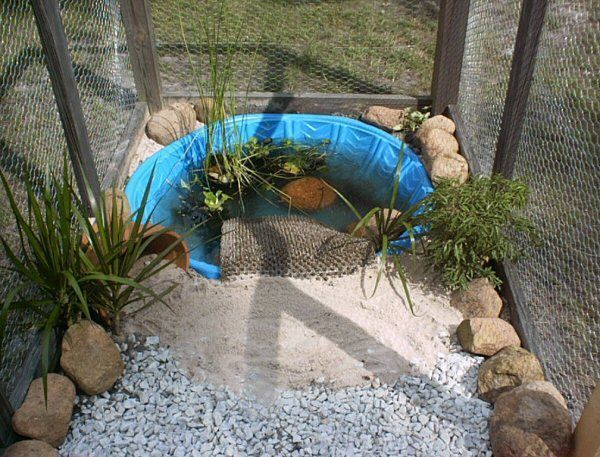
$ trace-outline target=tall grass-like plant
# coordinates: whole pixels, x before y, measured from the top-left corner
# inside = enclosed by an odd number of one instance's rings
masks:
[[[529,190],[526,184],[519,180],[511,180],[499,175],[495,175],[490,178],[479,176],[473,177],[463,185],[448,180],[440,182],[433,193],[424,201],[424,211],[419,217],[421,223],[427,226],[429,242],[426,246],[426,256],[429,262],[441,275],[446,286],[451,289],[466,288],[472,279],[480,277],[488,278],[497,287],[501,282],[492,267],[490,262],[501,262],[505,260],[515,260],[523,253],[515,241],[516,235],[536,243],[538,239],[533,223],[518,213],[527,206]]]
[[[164,297],[178,285],[173,284],[158,293],[143,285],[144,281],[160,272],[177,258],[169,255],[183,243],[186,235],[173,242],[154,258],[141,266],[134,267],[151,244],[169,230],[142,221],[146,208],[152,180],[148,182],[139,211],[126,218],[114,192],[111,205],[103,197],[94,205],[92,218],[88,218],[88,210],[73,187],[65,158],[62,178],[52,176],[47,185],[38,195],[29,180],[25,179],[27,194],[27,210],[21,209],[5,176],[0,171],[0,178],[14,216],[20,242],[18,250],[13,249],[1,233],[0,240],[13,271],[21,277],[24,284],[11,290],[0,306],[0,349],[4,347],[7,326],[13,313],[34,313],[42,332],[42,347],[41,368],[46,393],[51,337],[54,330],[61,332],[81,317],[92,319],[91,309],[106,311],[113,318],[114,328],[118,332],[122,314],[131,305],[138,301],[144,301],[137,311],[158,302],[164,303]]]
[[[400,182],[400,177],[404,156],[404,144],[402,145],[394,175],[394,182],[391,197],[386,207],[375,207],[362,216],[353,204],[335,188],[331,187],[354,213],[358,220],[352,232],[355,236],[359,234],[372,242],[375,248],[381,255],[381,259],[372,296],[374,296],[384,274],[391,276],[388,260],[391,260],[403,288],[411,313],[415,313],[414,304],[411,298],[406,273],[399,259],[401,253],[392,242],[407,234],[410,240],[412,253],[415,254],[417,235],[414,223],[415,215],[422,205],[418,203],[402,211],[395,211]]]
[[[80,254],[81,234],[74,225],[75,215],[78,209],[73,197],[73,191],[65,159],[62,179],[53,177],[37,196],[30,180],[24,179],[27,192],[27,211],[21,210],[5,176],[0,171],[0,177],[15,220],[20,242],[18,250],[13,250],[2,233],[0,239],[5,253],[11,265],[10,269],[18,274],[24,282],[22,286],[14,288],[4,300],[0,313],[0,348],[2,348],[9,317],[12,312],[34,313],[42,332],[41,370],[44,378],[44,389],[46,393],[46,378],[49,367],[50,343],[54,329],[65,328],[81,315],[90,319],[89,303],[84,284],[85,268]]]
[[[250,184],[251,177],[245,163],[241,142],[235,124],[231,130],[226,128],[227,115],[236,115],[237,108],[235,72],[235,57],[241,42],[243,27],[239,26],[232,34],[225,25],[225,2],[218,2],[216,8],[213,4],[206,5],[206,13],[199,19],[191,37],[185,32],[184,21],[190,20],[184,16],[184,12],[180,10],[180,30],[192,72],[199,95],[199,103],[205,118],[206,130],[206,154],[204,162],[204,169],[215,169],[219,176],[227,177],[237,184],[240,195],[243,187]],[[207,72],[202,71],[195,62],[190,47],[190,39],[194,48],[206,50],[206,58]]]

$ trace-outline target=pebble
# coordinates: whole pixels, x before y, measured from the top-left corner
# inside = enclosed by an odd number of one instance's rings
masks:
[[[284,391],[273,404],[265,405],[248,395],[235,393],[227,387],[194,382],[177,366],[168,349],[160,347],[159,337],[147,337],[143,342],[130,335],[127,345],[121,344],[123,358],[126,363],[125,375],[110,392],[97,396],[79,396],[68,437],[59,450],[60,456],[246,456],[372,455],[393,456],[491,456],[488,425],[492,406],[476,397],[477,369],[484,359],[460,351],[455,346],[452,353],[438,356],[438,364],[428,376],[418,377],[402,376],[395,383],[385,384],[374,378],[367,385],[333,389],[319,377],[306,389]]]

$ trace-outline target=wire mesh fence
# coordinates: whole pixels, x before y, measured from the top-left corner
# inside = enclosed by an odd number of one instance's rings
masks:
[[[521,292],[517,298],[517,308],[528,343],[540,359],[547,376],[563,393],[576,419],[600,376],[600,308],[598,288],[600,241],[599,229],[600,207],[597,190],[600,185],[600,152],[597,129],[599,111],[598,48],[599,42],[597,1],[592,0],[577,2],[552,0],[545,18],[521,141],[516,154],[515,176],[523,178],[531,187],[532,197],[526,213],[540,229],[542,242],[540,247],[526,246],[523,240],[517,240],[526,252],[525,258],[517,263],[506,265],[507,275],[512,287]],[[467,135],[483,174],[489,175],[492,171],[508,83],[521,2],[509,0],[494,2],[472,0],[463,63],[458,106],[464,121]]]
[[[60,172],[66,145],[30,2],[19,0],[8,0],[0,3],[0,168],[7,178],[20,205],[25,206],[26,196],[23,177],[27,176],[37,190],[44,186],[50,173]],[[93,153],[100,178],[110,182],[109,170],[118,144],[137,100],[127,52],[124,31],[121,21],[118,0],[110,0],[99,2],[80,2],[76,0],[63,0],[60,5]],[[24,363],[35,344],[33,319],[15,319],[9,323],[0,371],[0,392],[15,404],[20,403],[19,395],[14,395],[20,385],[28,385],[27,378],[33,376],[32,372],[23,372]],[[15,248],[18,244],[16,226],[3,191],[0,191],[0,231]],[[8,261],[0,255],[0,299],[4,297],[9,289],[15,287],[17,278],[6,269]]]
[[[168,93],[182,93],[195,91],[194,73],[207,74],[205,41],[199,31],[206,18],[220,22],[222,36],[228,37],[228,45],[235,45],[235,71],[237,75],[237,90],[285,93],[300,92],[429,95],[437,24],[438,0],[375,1],[367,0],[328,1],[322,0],[266,1],[239,0],[186,2],[182,0],[151,0],[152,12],[164,90]],[[194,72],[190,67],[190,57],[198,69]],[[185,48],[184,35],[188,42],[189,56]]]
[[[521,141],[516,158],[515,175],[524,179],[532,188],[531,202],[526,212],[541,231],[542,247],[527,248],[527,258],[509,267],[510,279],[523,293],[522,299],[518,304],[528,341],[541,360],[548,378],[562,391],[577,417],[600,377],[600,203],[598,192],[600,185],[600,150],[598,134],[598,123],[600,112],[599,46],[600,42],[598,3],[593,0],[577,2],[554,0],[549,3],[540,43]]]
[[[496,144],[499,132],[509,78],[512,56],[518,25],[521,0],[504,0],[491,2],[484,0],[471,0],[463,60],[458,103],[465,126],[465,133],[471,143],[475,145],[474,152],[483,174],[491,174]]]

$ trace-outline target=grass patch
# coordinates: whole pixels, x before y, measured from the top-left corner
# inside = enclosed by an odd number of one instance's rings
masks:
[[[235,30],[241,26],[243,31],[239,51],[236,56],[239,89],[244,91],[250,82],[250,90],[279,92],[308,91],[339,93],[390,93],[423,94],[429,93],[437,26],[437,12],[433,2],[384,2],[368,0],[326,1],[294,1],[268,0],[260,2],[249,0],[224,0],[225,20],[224,29]],[[194,84],[185,52],[180,52],[182,43],[178,12],[180,8],[186,15],[184,26],[190,34],[206,14],[214,0],[191,2],[183,0],[151,0],[152,11],[164,82],[172,90],[190,89]],[[250,66],[251,53],[258,49],[258,58],[254,68]],[[202,62],[207,53],[201,48],[196,50],[198,62]]]

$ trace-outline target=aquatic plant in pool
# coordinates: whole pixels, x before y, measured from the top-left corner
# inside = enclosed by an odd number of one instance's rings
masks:
[[[376,128],[353,119],[331,116],[278,114],[258,114],[233,117],[224,126],[230,134],[246,145],[250,142],[271,142],[286,154],[285,147],[313,148],[318,146],[323,155],[325,166],[309,173],[324,179],[350,200],[363,215],[373,207],[388,205],[396,177],[395,173],[402,144],[400,140]],[[148,204],[149,208],[154,207],[153,222],[162,222],[184,232],[191,221],[186,221],[181,212],[182,180],[187,186],[191,172],[203,170],[206,157],[205,141],[206,129],[200,129],[165,148],[143,163],[130,180],[126,190],[134,210],[140,201],[140,190],[146,184],[151,168],[156,167],[155,183],[152,187]],[[407,146],[398,176],[400,180],[396,209],[404,210],[426,197],[433,190],[426,172],[418,156]],[[188,239],[191,249],[191,266],[205,276],[215,278],[220,277],[220,269],[215,262],[218,252],[218,239],[207,243],[219,231],[218,223],[208,221]],[[242,198],[245,217],[256,217],[271,215],[304,214],[289,205],[281,196],[280,189],[256,186]],[[345,230],[349,224],[356,221],[356,217],[341,198],[327,208],[310,213],[310,217],[339,230]],[[222,204],[230,217],[241,214],[241,205],[233,199]],[[406,247],[411,243],[407,237],[394,243]]]

